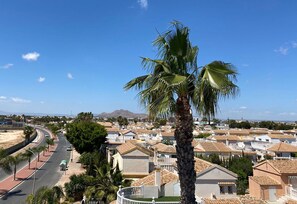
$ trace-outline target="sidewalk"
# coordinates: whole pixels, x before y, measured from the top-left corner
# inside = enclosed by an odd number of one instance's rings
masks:
[[[47,162],[54,152],[57,146],[57,144],[53,145],[55,146],[50,147],[50,151],[47,151],[43,153],[40,153],[40,158],[38,163],[37,158],[31,161],[30,170],[28,164],[18,171],[17,170],[16,176],[16,180],[13,180],[13,175],[8,176],[8,177],[1,181],[0,182],[0,198],[6,194],[8,192],[26,180],[31,176],[33,175],[36,168],[35,167],[37,164],[37,170],[40,168]]]
[[[65,183],[69,182],[70,180],[70,176],[75,174],[77,175],[85,172],[85,169],[81,167],[81,164],[79,163],[78,162],[80,155],[74,148],[73,151],[70,153],[73,154],[73,161],[68,163],[68,168],[66,172],[65,172],[57,183],[56,185],[59,185],[63,187]]]

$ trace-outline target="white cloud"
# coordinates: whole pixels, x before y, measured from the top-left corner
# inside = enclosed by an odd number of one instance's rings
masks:
[[[45,102],[44,101],[40,101],[40,104],[44,104]]]
[[[0,96],[0,101],[4,101],[8,98],[6,96]]]
[[[297,42],[296,41],[292,41],[291,44],[292,48],[297,48]]]
[[[39,77],[37,81],[41,83],[45,81],[45,77]]]
[[[287,55],[288,53],[289,47],[282,47],[282,46],[279,48],[274,50],[274,51],[283,55]]]
[[[31,103],[31,101],[29,100],[24,99],[16,97],[11,97],[11,100],[16,103]]]
[[[279,115],[286,116],[293,116],[297,115],[295,112],[282,112],[284,113],[280,113]]]
[[[23,54],[22,57],[24,60],[31,61],[37,61],[38,57],[39,59],[40,54],[36,52],[32,52],[32,53]]]
[[[245,106],[241,106],[240,109],[243,110],[247,109],[247,107]]]
[[[9,63],[4,65],[0,68],[4,69],[8,69],[12,67],[14,65],[10,63]]]
[[[67,78],[70,79],[74,79],[74,78],[71,73],[67,73]]]
[[[138,3],[142,9],[147,9],[148,7],[148,0],[137,0]]]

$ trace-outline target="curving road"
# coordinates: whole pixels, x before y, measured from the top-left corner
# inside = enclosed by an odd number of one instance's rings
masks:
[[[58,134],[59,141],[57,143],[58,145],[54,153],[50,159],[46,162],[44,166],[39,169],[36,173],[35,178],[36,176],[35,187],[35,193],[38,188],[44,186],[54,186],[59,180],[64,172],[60,171],[59,166],[61,160],[66,159],[68,162],[70,158],[70,152],[65,150],[70,144],[62,134]],[[0,204],[4,203],[11,204],[25,204],[25,201],[28,195],[32,193],[33,187],[33,175],[18,186],[12,190],[5,196],[0,200]],[[40,129],[42,131],[46,131],[41,129]]]

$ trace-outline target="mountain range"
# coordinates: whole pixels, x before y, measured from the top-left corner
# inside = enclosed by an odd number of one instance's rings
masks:
[[[127,110],[119,109],[121,110],[116,110],[110,113],[108,113],[104,112],[97,115],[96,117],[103,118],[119,117],[120,116],[128,118],[145,118],[149,116],[147,114],[139,113],[134,113]]]

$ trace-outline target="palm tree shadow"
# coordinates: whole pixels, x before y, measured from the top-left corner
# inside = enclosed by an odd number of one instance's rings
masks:
[[[12,196],[23,196],[27,194],[23,193],[22,194],[22,190],[14,190],[16,191],[11,191],[7,193],[0,199],[5,200],[9,197]]]

